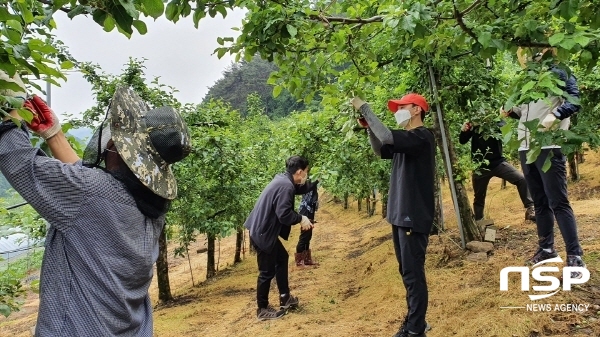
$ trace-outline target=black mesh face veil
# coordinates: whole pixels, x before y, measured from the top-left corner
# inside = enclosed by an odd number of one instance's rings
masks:
[[[82,160],[83,166],[90,167],[103,167],[104,163],[103,162],[104,153],[106,149],[108,142],[111,138],[110,123],[110,119],[108,111],[107,112],[104,120],[96,130],[87,145],[84,151]]]

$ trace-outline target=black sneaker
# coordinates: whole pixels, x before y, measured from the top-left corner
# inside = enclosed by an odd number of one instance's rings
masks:
[[[567,258],[567,266],[572,267],[580,267],[587,268],[581,257],[576,255],[568,255]],[[580,272],[576,271],[572,271],[571,274],[571,278],[574,279],[581,279],[584,275]]]
[[[392,336],[393,337],[426,337],[426,336],[425,332],[424,332],[420,334],[415,334],[405,329],[400,329],[397,333]]]
[[[529,206],[526,210],[525,214],[525,218],[526,222],[527,220],[534,221],[535,223],[536,219],[534,206]]]
[[[257,319],[260,321],[269,320],[273,320],[281,318],[285,313],[285,311],[283,310],[277,310],[273,308],[270,304],[267,308],[258,308],[257,311]]]
[[[280,296],[280,308],[281,310],[294,309],[298,307],[299,302],[298,298],[293,296],[289,293],[282,296]]]
[[[408,320],[408,316],[405,316],[402,324],[399,330],[393,337],[402,337],[405,335],[401,335],[404,333],[409,335],[406,336],[416,337],[414,336],[421,336],[425,337],[425,333],[431,330],[431,326],[426,322],[425,323],[425,329],[423,333],[421,334],[413,334],[406,329],[406,327]]]
[[[525,264],[531,266],[545,260],[557,257],[558,255],[554,249],[552,248],[552,252],[548,252],[541,248],[538,248],[537,252],[535,253],[533,257],[528,260],[527,260]]]

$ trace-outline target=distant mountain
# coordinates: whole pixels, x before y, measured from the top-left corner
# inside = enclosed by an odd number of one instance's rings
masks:
[[[79,127],[81,128],[73,129],[69,130],[68,133],[69,134],[75,137],[82,142],[83,142],[87,143],[90,139],[93,134],[94,130],[90,128],[86,127]]]

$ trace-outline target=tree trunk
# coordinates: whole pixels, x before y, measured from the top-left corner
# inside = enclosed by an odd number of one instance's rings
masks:
[[[169,301],[173,300],[170,288],[169,276],[168,271],[168,259],[166,233],[166,224],[159,238],[159,254],[156,263],[157,275],[157,279],[159,295],[158,295],[160,303],[165,303]]]
[[[436,177],[436,180],[434,198],[435,202],[434,207],[434,216],[433,225],[430,234],[438,234],[444,230],[443,211],[442,194],[441,188],[440,179]]]
[[[583,164],[585,162],[584,153],[581,149],[577,151],[576,150],[577,163],[579,164]]]
[[[580,176],[578,166],[578,151],[575,152],[568,155],[568,160],[569,174],[571,181],[575,182],[576,181],[580,180]]]
[[[387,216],[387,203],[388,197],[387,193],[383,194],[385,193],[381,192],[382,206],[382,218],[386,218]]]
[[[376,207],[377,200],[375,190],[373,190],[373,194],[371,199],[371,203],[369,204],[370,208],[369,206],[368,216],[370,217],[374,215]]]
[[[501,189],[505,189],[506,187],[506,183],[508,182],[504,179],[502,179],[501,185]]]
[[[242,228],[238,228],[236,238],[236,247],[234,260],[234,264],[242,262],[241,256],[242,246],[244,235],[244,227],[240,227]]]
[[[358,212],[361,212],[362,208],[362,198],[358,198],[357,201],[357,206]],[[367,206],[368,208],[368,203]]]
[[[215,262],[215,239],[216,239],[214,235],[207,235],[208,246],[207,257],[207,271],[206,278],[208,279],[216,275]]]
[[[346,209],[348,209],[349,205],[349,197],[348,193],[345,193],[344,196],[344,204],[343,208]]]
[[[462,182],[455,179],[448,179],[449,185],[453,182],[456,191],[457,201],[457,206],[460,214],[458,215],[462,221],[462,225],[464,230],[464,235],[465,243],[475,240],[481,240],[482,236],[474,220],[474,218],[467,194],[467,190]],[[439,118],[434,118],[434,132],[437,144],[441,152],[444,163],[444,168],[447,170],[448,165],[446,156],[444,155],[444,151],[440,124],[438,119]],[[454,144],[451,137],[447,137],[447,149],[449,153],[450,163],[453,173],[457,173],[459,168]],[[444,131],[447,136],[450,135],[447,124],[444,124]],[[443,119],[444,113],[442,106],[440,106]],[[438,115],[432,114],[436,117]],[[448,172],[445,173],[449,176]]]

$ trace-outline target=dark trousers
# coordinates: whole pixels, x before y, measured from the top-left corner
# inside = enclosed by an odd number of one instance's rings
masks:
[[[257,259],[259,274],[257,284],[257,304],[259,308],[266,308],[270,301],[268,300],[271,280],[275,277],[280,294],[289,294],[288,273],[288,260],[289,256],[285,248],[279,239],[278,239],[273,250],[270,254],[259,250],[257,250]]]
[[[405,227],[400,227],[392,225],[392,235],[396,257],[399,264],[399,271],[406,289],[406,298],[408,311],[406,328],[413,332],[422,333],[425,329],[425,318],[428,305],[428,292],[425,274],[425,255],[428,242],[428,234],[412,232],[407,234],[410,229]]]
[[[296,249],[296,253],[301,253],[309,249],[310,241],[312,237],[313,228],[305,231],[301,231]]]
[[[474,199],[473,206],[475,214],[475,219],[479,220],[483,218],[484,212],[485,201],[488,185],[492,177],[498,177],[507,181],[516,186],[521,200],[525,208],[527,208],[534,205],[534,203],[528,189],[527,182],[523,174],[507,162],[503,162],[491,170],[485,170],[478,174],[474,173],[472,176],[472,180],[474,192]]]
[[[573,211],[569,202],[567,192],[566,159],[559,148],[555,149],[543,149],[534,163],[526,164],[526,151],[519,152],[522,167],[535,205],[536,223],[540,247],[546,249],[554,247],[554,218],[565,241],[566,250],[568,255],[582,255],[583,253],[579,243],[576,222]],[[543,172],[542,168],[550,152],[554,155],[550,158],[551,165],[547,172]]]

